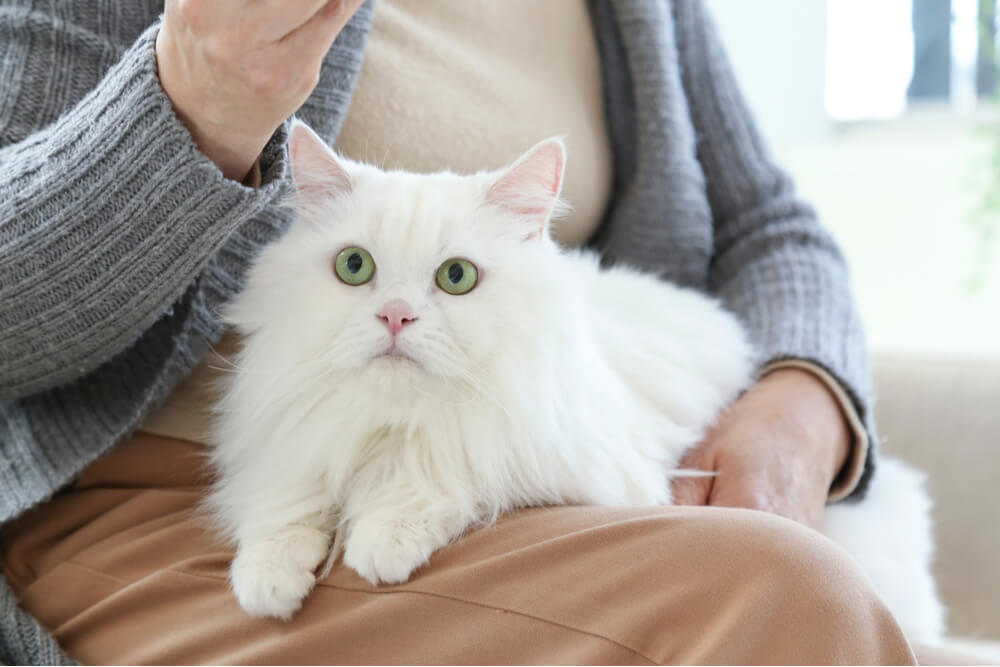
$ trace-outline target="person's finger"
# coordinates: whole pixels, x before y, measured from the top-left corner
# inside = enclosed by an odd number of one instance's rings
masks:
[[[305,23],[281,39],[282,47],[299,53],[307,59],[313,59],[322,58],[328,50],[339,33],[361,5],[364,0],[330,0],[320,10]]]
[[[713,506],[746,508],[762,511],[789,519],[819,530],[822,523],[824,506],[811,503],[809,498],[792,495],[788,495],[784,489],[766,489],[759,487],[744,487],[740,485],[733,486],[722,484],[717,487],[719,491],[711,493],[708,504]]]
[[[759,478],[746,475],[732,475],[720,474],[709,494],[707,504],[711,506],[751,509],[777,515],[817,529],[822,523],[822,507],[811,507],[806,499],[788,495],[790,489],[770,488],[762,484]]]
[[[308,23],[320,13],[329,10],[330,5],[344,4],[344,0],[297,0],[293,2],[286,0],[269,0],[265,2],[252,3],[244,19],[256,25],[256,36],[259,41],[265,43],[278,42]]]
[[[673,478],[671,485],[674,503],[680,505],[707,505],[713,482],[714,477],[710,475],[688,476],[681,475]],[[707,448],[707,443],[703,442],[688,450],[676,467],[680,473],[692,471],[714,473],[714,461]]]
[[[684,477],[674,478],[672,482],[673,502],[677,505],[702,506],[707,505],[710,495],[713,476],[700,476],[698,477]]]
[[[672,488],[675,504],[682,505],[707,505],[709,500],[714,479],[714,475],[685,476],[681,475],[673,479]],[[694,471],[710,473],[715,471],[713,463],[706,454],[704,446],[700,445],[689,451],[677,466],[680,472]]]
[[[755,487],[752,479],[737,475],[721,474],[712,488],[707,503],[712,506],[742,508],[773,512],[776,510],[777,506],[767,494]]]

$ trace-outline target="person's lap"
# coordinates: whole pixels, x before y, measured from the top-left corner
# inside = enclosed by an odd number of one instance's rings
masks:
[[[821,536],[788,521],[753,511],[671,507],[645,508],[556,507],[524,510],[504,517],[494,526],[474,531],[438,553],[404,585],[374,587],[341,564],[319,583],[291,622],[250,618],[237,605],[226,580],[232,551],[213,536],[195,509],[206,484],[198,445],[142,434],[93,466],[75,486],[4,530],[4,571],[25,607],[49,626],[70,654],[88,663],[545,663],[910,662],[913,656],[894,622],[854,566]]]

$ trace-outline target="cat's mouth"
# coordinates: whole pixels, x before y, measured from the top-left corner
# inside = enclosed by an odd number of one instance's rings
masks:
[[[403,363],[408,362],[417,364],[417,360],[395,345],[396,344],[391,344],[388,348],[379,354],[375,355],[374,359],[385,359],[394,363]]]

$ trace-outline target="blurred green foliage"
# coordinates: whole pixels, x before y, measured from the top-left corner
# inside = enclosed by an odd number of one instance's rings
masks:
[[[990,267],[1000,226],[1000,93],[996,84],[1000,77],[1000,65],[996,45],[996,0],[978,0],[979,60],[992,68],[993,76],[990,110],[993,117],[981,131],[985,132],[990,142],[990,149],[985,166],[985,188],[977,206],[968,220],[977,239],[975,260],[968,282],[969,289],[980,290],[988,279]]]

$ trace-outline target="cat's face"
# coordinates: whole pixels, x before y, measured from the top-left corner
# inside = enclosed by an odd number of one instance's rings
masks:
[[[565,157],[561,143],[553,140],[539,144],[506,171],[476,175],[387,173],[339,159],[303,124],[294,125],[291,140],[292,167],[298,193],[299,219],[284,238],[266,250],[253,270],[246,290],[229,315],[242,330],[265,337],[283,363],[331,374],[367,374],[390,382],[459,379],[474,385],[493,362],[527,350],[546,318],[553,316],[551,305],[561,285],[552,261],[559,251],[548,237],[546,226],[558,199]]]

